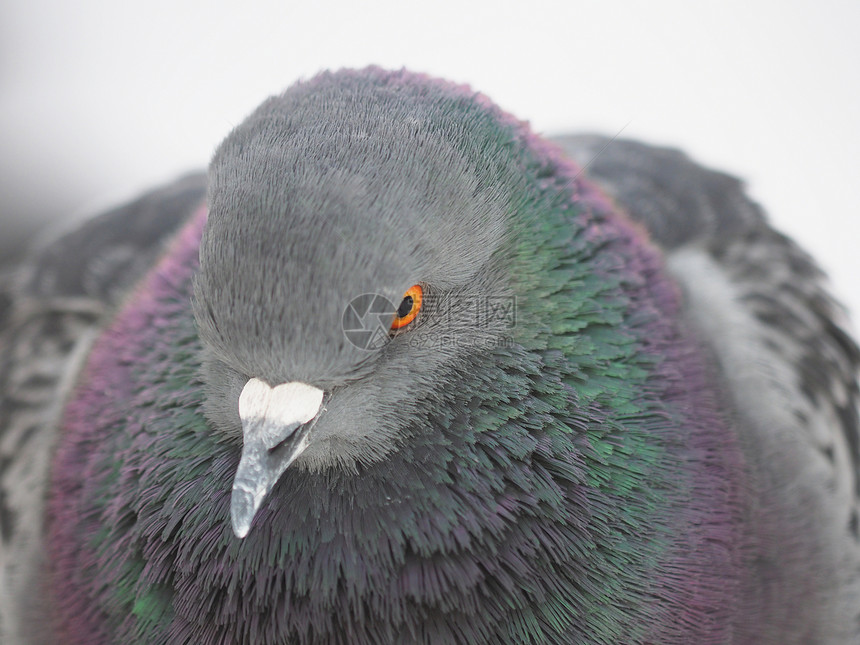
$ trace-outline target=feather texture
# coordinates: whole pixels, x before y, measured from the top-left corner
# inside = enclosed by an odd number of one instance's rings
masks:
[[[0,429],[0,631],[4,643],[370,644],[375,643],[844,643],[857,641],[858,352],[813,260],[770,227],[733,178],[700,168],[678,152],[585,135],[549,143],[469,89],[413,74],[372,69],[322,74],[265,103],[218,148],[206,179],[196,174],[144,197],[47,246],[8,292],[11,309],[2,319]],[[230,495],[244,437],[238,396],[250,377],[270,384],[301,380],[327,391],[323,407],[309,432],[309,448],[280,477],[242,540],[230,528]],[[394,302],[411,284],[425,285],[421,316],[370,353],[347,342],[341,319],[349,299],[370,291]]]

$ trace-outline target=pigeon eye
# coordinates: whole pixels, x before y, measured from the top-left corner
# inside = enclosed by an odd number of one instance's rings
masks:
[[[398,308],[391,326],[392,330],[401,329],[413,321],[421,309],[423,290],[420,285],[412,285],[406,292]]]

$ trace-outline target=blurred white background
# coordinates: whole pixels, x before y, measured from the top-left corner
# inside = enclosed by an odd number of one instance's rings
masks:
[[[776,224],[812,251],[832,276],[837,292],[860,318],[858,229],[860,168],[860,2],[835,0],[696,3],[680,0],[655,0],[645,3],[438,0],[434,2],[254,1],[239,3],[169,0],[130,3],[113,0],[2,0],[0,12],[0,239],[8,258],[26,229],[88,215],[187,169],[202,167],[221,138],[266,96],[324,68],[374,64],[415,69],[470,84],[542,133],[593,130],[682,147],[702,162],[743,177]]]

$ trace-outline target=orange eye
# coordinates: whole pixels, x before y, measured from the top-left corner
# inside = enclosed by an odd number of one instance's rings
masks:
[[[406,291],[402,300],[398,308],[391,326],[392,330],[401,329],[413,321],[421,309],[423,290],[420,285],[414,285]]]

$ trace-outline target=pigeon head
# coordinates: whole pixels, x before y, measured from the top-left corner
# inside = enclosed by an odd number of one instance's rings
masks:
[[[312,469],[349,468],[383,458],[403,439],[404,420],[421,413],[417,407],[464,365],[464,357],[500,336],[503,327],[476,315],[483,301],[511,293],[503,259],[511,237],[514,192],[522,174],[498,135],[497,116],[456,87],[420,77],[369,70],[322,75],[265,102],[221,144],[209,169],[209,216],[200,248],[200,269],[194,285],[195,314],[204,349],[207,418],[224,438],[243,441],[243,452],[233,491],[233,524],[237,535],[244,535],[262,500],[287,467]]]

